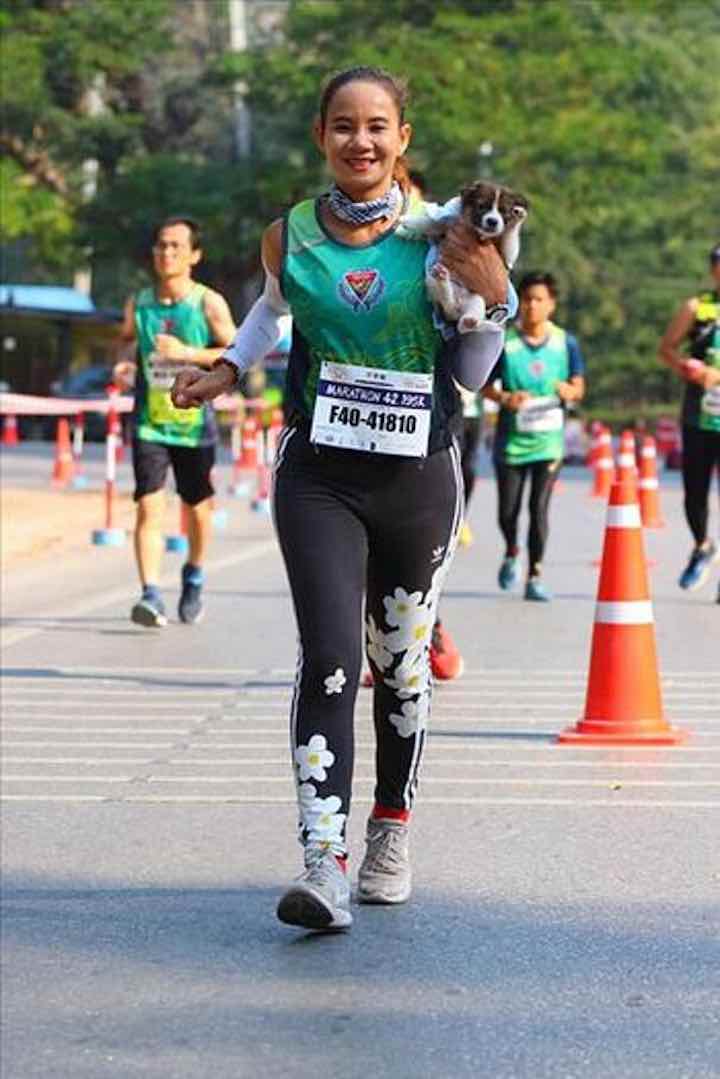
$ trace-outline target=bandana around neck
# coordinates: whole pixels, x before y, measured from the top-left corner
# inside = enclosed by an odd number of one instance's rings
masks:
[[[365,202],[353,202],[337,185],[333,184],[328,195],[328,205],[333,214],[341,220],[354,224],[366,224],[380,219],[384,217],[391,217],[401,208],[403,201],[403,195],[398,182],[394,182],[386,194],[376,199]]]

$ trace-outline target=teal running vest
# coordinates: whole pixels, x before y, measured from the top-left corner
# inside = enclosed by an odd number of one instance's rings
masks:
[[[156,364],[153,359],[156,333],[172,334],[188,345],[204,348],[212,344],[211,332],[205,316],[203,305],[205,286],[195,283],[189,294],[179,302],[168,304],[158,301],[153,288],[140,290],[135,300],[135,321],[139,358],[135,400],[136,436],[143,440],[188,447],[212,444],[215,436],[215,425],[213,413],[209,406],[189,409],[177,409],[171,402],[169,389],[181,364]]]
[[[701,360],[711,367],[720,368],[720,294],[716,291],[708,291],[698,296],[698,306],[695,322],[690,334],[690,352],[693,357]],[[708,392],[692,383],[686,383],[683,408],[683,423],[706,431],[720,432],[720,387],[715,387]]]
[[[426,294],[424,276],[428,246],[425,240],[399,237],[392,229],[367,246],[350,246],[330,237],[319,220],[319,200],[308,200],[295,205],[284,222],[284,254],[280,283],[293,315],[293,341],[288,371],[286,410],[290,420],[312,418],[321,364],[324,360],[404,372],[435,373],[429,452],[449,443],[448,426],[459,405],[444,357],[443,341],[432,320],[432,308]]]
[[[535,397],[555,397],[555,382],[567,380],[569,373],[569,359],[565,331],[552,323],[547,341],[536,347],[528,344],[514,326],[507,330],[504,357],[501,371],[503,388],[511,392],[523,390]],[[564,451],[564,421],[556,430],[536,431],[522,430],[523,418],[511,410],[501,409],[498,454],[508,465],[520,465],[536,461],[561,459]]]

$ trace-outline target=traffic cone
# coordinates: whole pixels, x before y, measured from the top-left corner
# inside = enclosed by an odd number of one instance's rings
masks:
[[[6,414],[4,417],[2,437],[2,445],[17,445],[19,441],[19,436],[17,418],[14,414]]]
[[[652,604],[650,600],[641,521],[635,482],[613,484],[608,507],[604,547],[597,599],[584,718],[558,736],[557,741],[564,744],[671,745],[686,739],[687,733],[670,727],[664,717],[657,664]]]
[[[633,483],[637,483],[637,466],[635,440],[635,436],[632,430],[624,430],[621,435],[620,445],[618,459],[618,464],[617,481],[620,483],[628,482]]]
[[[70,438],[69,420],[65,417],[58,417],[55,456],[51,482],[56,486],[66,486],[72,481],[75,470]]]
[[[614,465],[610,430],[603,428],[599,435],[594,461],[594,476],[591,496],[597,498],[607,499],[614,481]]]
[[[640,509],[643,527],[648,528],[659,528],[664,526],[660,510],[659,497],[659,485],[657,473],[657,457],[655,439],[651,436],[645,436],[642,441],[640,461],[640,471],[638,484]]]

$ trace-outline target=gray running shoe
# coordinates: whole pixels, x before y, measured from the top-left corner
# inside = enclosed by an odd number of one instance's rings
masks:
[[[163,602],[158,595],[142,595],[140,599],[132,608],[130,617],[133,623],[150,628],[159,628],[167,626],[167,619]]]
[[[391,820],[370,818],[367,823],[366,840],[367,850],[359,871],[357,897],[359,902],[371,904],[398,904],[407,901],[411,893],[412,878],[409,860],[409,827],[407,823]]]
[[[318,931],[336,931],[349,928],[352,923],[350,908],[350,890],[346,875],[339,865],[333,852],[311,847],[305,850],[305,870],[280,899],[277,909],[277,916],[283,923]]]

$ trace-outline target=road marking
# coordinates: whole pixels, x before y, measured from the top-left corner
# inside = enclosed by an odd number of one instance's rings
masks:
[[[450,797],[437,798],[427,797],[422,800],[423,805],[455,806],[532,807],[565,807],[570,806],[601,809],[638,808],[679,810],[694,809],[716,809],[720,805],[718,801],[693,800],[689,801],[665,800],[574,798],[463,797]],[[177,795],[79,795],[13,794],[2,797],[3,802],[51,803],[59,802],[70,803],[98,802],[116,805],[135,804],[171,805],[176,804],[296,806],[295,797],[275,798],[245,796]],[[358,795],[353,798],[355,804],[371,805],[374,799],[370,796]]]
[[[56,613],[42,614],[45,625],[8,631],[3,636],[0,649],[5,649],[47,631],[55,620],[60,629],[71,619],[81,617],[106,607],[113,607],[123,603],[129,603],[137,594],[137,586],[128,585],[110,592],[104,592],[99,596],[66,606]],[[270,552],[278,552],[278,542],[274,539],[255,542],[232,555],[209,560],[206,566],[207,570],[212,573],[261,557]],[[161,586],[175,586],[177,576],[168,572],[161,581]],[[185,668],[190,674],[192,668]]]

